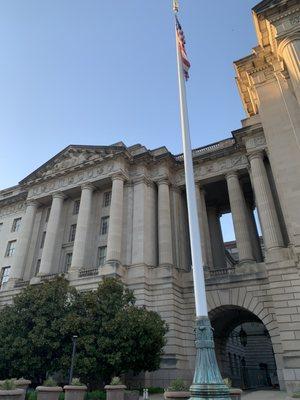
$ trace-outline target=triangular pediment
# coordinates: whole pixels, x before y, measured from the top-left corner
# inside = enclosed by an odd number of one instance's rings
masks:
[[[253,8],[253,11],[258,14],[262,13],[274,7],[282,5],[287,4],[287,0],[263,0]]]
[[[106,158],[111,158],[111,156],[122,153],[126,150],[126,146],[121,142],[114,145],[108,146],[95,146],[73,145],[68,146],[36,170],[26,177],[19,183],[22,185],[27,184],[34,181],[38,181],[48,179],[58,175],[61,175],[69,171],[78,170],[85,167],[102,161]]]

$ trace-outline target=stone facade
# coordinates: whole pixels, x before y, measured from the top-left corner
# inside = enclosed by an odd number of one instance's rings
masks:
[[[194,150],[193,155],[208,303],[211,318],[216,334],[216,345],[220,367],[225,376],[230,372],[224,359],[231,345],[230,336],[243,323],[263,326],[274,353],[280,388],[292,389],[300,386],[300,277],[299,273],[300,239],[300,35],[300,0],[278,1],[264,1],[254,8],[254,20],[259,43],[251,55],[235,63],[238,85],[248,118],[242,121],[242,128],[233,132],[231,138]],[[121,142],[108,146],[69,146],[13,187],[0,191],[0,255],[1,279],[0,304],[7,304],[26,285],[40,282],[62,273],[80,290],[94,289],[104,276],[119,276],[135,293],[139,304],[159,312],[169,325],[168,339],[160,371],[143,376],[146,384],[166,386],[170,379],[180,376],[190,380],[194,369],[194,304],[184,179],[183,156],[171,154],[165,146],[151,151],[139,144],[128,148]],[[233,219],[238,257],[232,257],[223,243],[220,216],[230,211]],[[254,213],[257,209],[263,240],[263,253]]]

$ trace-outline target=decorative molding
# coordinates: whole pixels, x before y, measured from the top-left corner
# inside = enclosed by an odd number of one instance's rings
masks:
[[[246,154],[240,154],[230,157],[224,158],[220,160],[216,161],[207,162],[204,164],[195,166],[195,180],[199,181],[200,180],[210,177],[224,175],[233,169],[240,169],[248,167],[248,160]],[[176,174],[175,183],[178,185],[184,185],[184,170],[183,170]]]
[[[15,214],[20,212],[24,212],[25,210],[25,202],[20,202],[22,203],[17,203],[13,205],[7,206],[4,207],[0,209],[0,217],[3,217],[11,214]]]
[[[65,190],[71,188],[82,185],[87,182],[92,182],[101,179],[107,178],[114,169],[114,163],[111,161],[107,163],[100,166],[84,170],[80,172],[75,173],[71,173],[63,177],[55,179],[33,187],[29,189],[28,198],[36,198],[40,197],[44,195],[51,194],[61,189]]]

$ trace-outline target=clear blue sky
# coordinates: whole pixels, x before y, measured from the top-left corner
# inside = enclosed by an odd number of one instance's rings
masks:
[[[142,143],[151,149],[165,144],[174,153],[181,153],[174,31],[170,0],[8,0],[1,3],[0,24],[0,124],[1,134],[0,167],[1,174],[0,188],[12,186],[66,146],[70,144],[93,144],[106,145],[122,140],[128,145]],[[195,148],[230,136],[231,131],[240,127],[240,120],[245,117],[234,79],[233,61],[249,54],[256,41],[252,20],[251,9],[258,1],[252,0],[181,0],[180,18],[187,38],[187,49],[192,64],[191,78],[188,84],[188,96],[192,142]]]

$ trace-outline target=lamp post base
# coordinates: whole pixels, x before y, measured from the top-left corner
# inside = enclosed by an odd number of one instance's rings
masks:
[[[217,362],[215,352],[212,327],[208,317],[198,317],[196,320],[196,348],[197,350],[195,371],[193,383],[190,388],[191,396],[190,400],[230,400],[229,388],[224,384]]]

